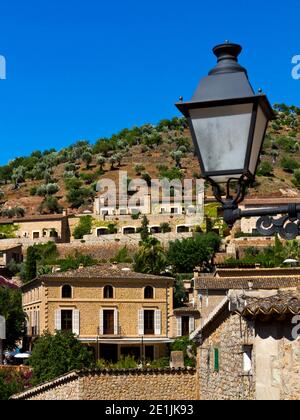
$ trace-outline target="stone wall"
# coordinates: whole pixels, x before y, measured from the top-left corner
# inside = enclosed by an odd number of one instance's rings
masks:
[[[184,369],[120,370],[85,372],[74,372],[64,376],[56,380],[31,389],[15,396],[11,399],[26,400],[120,400],[197,400],[196,372],[195,369],[188,368]]]
[[[247,323],[237,315],[229,316],[223,312],[220,325],[216,330],[205,331],[204,340],[202,345],[198,350],[198,361],[200,368],[200,400],[248,400],[254,399],[255,391],[255,377],[244,375],[243,366],[243,345],[252,344],[253,340],[252,334]],[[218,349],[219,355],[219,370],[215,369],[214,357],[215,349]]]

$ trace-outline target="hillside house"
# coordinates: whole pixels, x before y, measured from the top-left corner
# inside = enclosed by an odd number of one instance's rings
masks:
[[[9,264],[12,260],[18,263],[22,262],[23,258],[22,251],[22,245],[19,244],[15,245],[11,244],[11,245],[7,244],[7,245],[3,244],[2,245],[0,241],[0,270],[3,269],[7,268]]]
[[[1,230],[1,225],[4,229],[8,226],[11,226],[14,233],[14,237],[20,240],[37,242],[45,240],[54,240],[58,242],[66,243],[70,242],[70,230],[69,225],[68,216],[65,212],[64,214],[39,215],[31,216],[26,216],[21,218],[5,219],[0,219],[0,232]]]

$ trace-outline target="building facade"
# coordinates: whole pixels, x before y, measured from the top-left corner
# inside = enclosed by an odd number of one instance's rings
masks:
[[[232,290],[215,309],[203,322],[200,328],[190,337],[198,343],[198,367],[200,394],[200,399],[205,400],[298,400],[300,391],[300,380],[299,376],[300,358],[299,327],[300,301],[299,289],[295,288],[274,290],[258,290],[254,291]]]
[[[44,331],[53,333],[57,330],[68,330],[73,332],[81,342],[93,348],[97,358],[115,362],[122,356],[132,355],[138,359],[158,359],[165,356],[167,346],[172,340],[173,282],[172,278],[133,273],[129,267],[124,265],[110,265],[106,264],[68,272],[43,276],[23,286],[23,306],[28,318],[28,334],[32,341]]]

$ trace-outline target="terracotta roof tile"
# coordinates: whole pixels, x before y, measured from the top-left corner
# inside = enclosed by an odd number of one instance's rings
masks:
[[[277,294],[269,297],[260,298],[254,297],[246,297],[246,307],[241,311],[240,311],[243,316],[255,316],[263,314],[264,315],[270,315],[279,314],[277,315],[290,314],[296,315],[300,314],[300,290],[300,289],[288,291],[280,290]]]
[[[101,264],[93,266],[82,268],[75,270],[71,270],[63,273],[59,272],[49,275],[44,275],[39,278],[47,280],[76,279],[107,279],[105,278],[114,279],[136,279],[141,280],[145,279],[152,280],[169,280],[173,281],[174,279],[170,277],[162,276],[156,276],[154,275],[137,273],[133,271],[131,266],[127,264],[120,264],[116,265],[110,264]]]
[[[264,289],[268,290],[292,287],[300,287],[300,275],[296,276],[283,275],[281,276],[265,277],[261,276],[255,277],[224,277],[220,278],[216,277],[205,277],[196,279],[195,285],[196,289],[201,290],[233,290],[231,289],[249,290],[250,287],[255,290]]]

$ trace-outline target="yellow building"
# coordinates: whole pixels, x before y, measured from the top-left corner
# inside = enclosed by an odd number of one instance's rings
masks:
[[[30,339],[39,336],[44,330],[53,333],[57,330],[70,330],[77,335],[81,342],[90,346],[94,349],[96,357],[116,362],[121,356],[132,355],[139,359],[157,359],[165,356],[167,344],[171,342],[172,332],[173,298],[173,278],[141,274],[133,272],[128,265],[104,264],[63,273],[59,272],[51,275],[42,276],[23,286],[23,304],[24,310],[28,316],[28,335]]]

